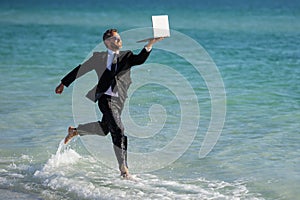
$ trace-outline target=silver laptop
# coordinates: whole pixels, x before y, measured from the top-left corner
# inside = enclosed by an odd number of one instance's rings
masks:
[[[155,38],[166,37],[170,37],[170,33],[169,24],[168,15],[158,15],[156,16],[152,16],[152,20],[153,36],[152,38],[149,38],[137,41],[138,42],[145,42]]]

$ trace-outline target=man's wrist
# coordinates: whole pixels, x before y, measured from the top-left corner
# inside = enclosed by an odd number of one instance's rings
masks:
[[[144,48],[145,48],[147,52],[150,52],[152,49],[152,47],[145,46]]]

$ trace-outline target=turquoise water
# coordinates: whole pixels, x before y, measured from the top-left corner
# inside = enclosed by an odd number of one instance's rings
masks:
[[[300,195],[298,187],[300,180],[299,160],[300,126],[300,49],[300,4],[296,1],[251,1],[214,1],[209,2],[177,1],[150,3],[143,1],[134,1],[106,3],[99,1],[66,1],[62,3],[58,1],[18,1],[0,2],[0,93],[0,138],[0,194],[3,199],[260,199],[297,199]],[[151,26],[150,16],[154,14],[169,14],[171,28],[198,42],[206,50],[217,66],[223,81],[226,93],[226,115],[224,127],[221,135],[213,149],[205,158],[199,158],[199,149],[209,125],[211,111],[210,96],[203,77],[199,76],[185,59],[171,53],[155,48],[146,64],[156,63],[169,66],[183,76],[191,85],[199,102],[200,118],[196,136],[184,154],[173,163],[158,170],[146,172],[132,171],[134,181],[121,180],[118,176],[118,171],[104,164],[88,151],[83,138],[78,138],[65,147],[61,143],[68,126],[76,123],[72,111],[72,102],[74,86],[66,89],[62,95],[53,94],[55,87],[66,73],[83,61],[86,57],[101,41],[102,32],[111,27],[115,27],[126,35],[126,31]],[[129,102],[131,117],[138,125],[143,126],[151,121],[148,112],[152,104],[163,106],[167,116],[163,130],[152,137],[138,138],[131,135],[128,126],[129,148],[130,152],[146,152],[164,147],[172,139],[174,131],[180,127],[180,107],[174,91],[157,84],[150,84],[144,86],[135,92]],[[163,41],[160,47],[167,44],[171,48],[179,48],[183,51],[192,52],[194,47],[186,46],[186,41],[182,39],[180,47],[175,46],[171,38]],[[179,89],[183,84],[162,73],[157,76],[166,84],[177,83]],[[133,77],[137,82],[146,78],[147,74],[139,77],[142,66],[133,71]],[[110,145],[109,138],[98,138],[104,144]],[[142,166],[146,161],[146,157],[144,162],[132,163],[137,168]],[[131,45],[124,40],[124,46]],[[183,124],[187,130],[190,124]],[[196,117],[192,111],[190,117]],[[135,44],[141,48],[143,44]],[[160,116],[154,112],[154,116]]]

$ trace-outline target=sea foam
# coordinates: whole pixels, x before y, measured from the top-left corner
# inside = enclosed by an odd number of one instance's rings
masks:
[[[78,162],[79,159],[82,158],[76,151],[70,148],[66,145],[65,146],[64,141],[63,139],[60,143],[55,155],[52,155],[50,159],[47,162],[42,168],[41,170],[37,170],[34,174],[35,176],[39,176],[48,175],[52,173],[56,174],[59,173],[63,173],[65,167],[67,167],[67,166],[75,163]]]

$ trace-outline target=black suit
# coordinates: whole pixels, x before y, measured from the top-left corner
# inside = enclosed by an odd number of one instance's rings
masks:
[[[117,61],[117,69],[115,73],[106,68],[107,62],[107,52],[94,52],[92,57],[82,64],[78,66],[65,76],[61,81],[67,87],[76,79],[88,72],[94,70],[96,71],[98,78],[98,83],[86,96],[94,102],[98,101],[99,108],[103,115],[102,121],[79,125],[77,129],[80,135],[94,134],[103,135],[107,135],[110,131],[112,138],[119,166],[123,165],[127,166],[127,138],[124,134],[124,128],[121,119],[121,115],[125,100],[127,97],[127,91],[131,83],[130,70],[132,66],[143,64],[151,53],[144,48],[140,53],[136,55],[131,51],[120,51]],[[118,92],[118,97],[114,97],[104,94],[112,84],[115,84]]]

